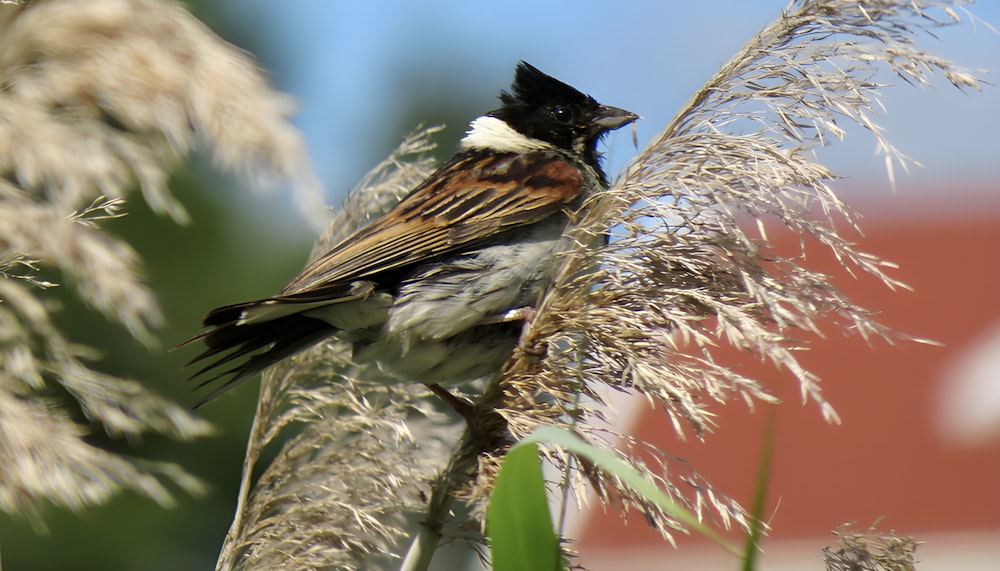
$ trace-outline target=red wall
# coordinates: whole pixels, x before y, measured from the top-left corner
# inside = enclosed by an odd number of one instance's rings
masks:
[[[914,288],[914,292],[890,291],[871,277],[850,278],[819,248],[810,247],[807,266],[836,276],[835,284],[863,307],[881,311],[880,321],[900,331],[940,341],[943,347],[906,342],[896,347],[877,341],[872,349],[861,339],[830,330],[828,339],[813,340],[811,350],[798,355],[806,368],[820,375],[825,394],[842,418],[843,425],[826,425],[813,402],[802,406],[796,382],[788,375],[743,357],[741,369],[766,382],[784,402],[774,408],[760,404],[752,415],[741,401],[717,408],[719,426],[704,444],[678,442],[663,413],[645,406],[634,434],[687,461],[718,488],[749,507],[767,415],[775,414],[776,436],[769,499],[771,538],[829,537],[830,529],[854,520],[863,527],[885,515],[879,529],[893,529],[900,534],[971,529],[1000,529],[1000,439],[973,447],[945,442],[937,430],[934,416],[946,365],[1000,321],[1000,211],[995,192],[965,201],[966,207],[953,212],[922,208],[899,198],[910,213],[874,211],[861,223],[866,233],[861,248],[901,265],[894,275]],[[598,508],[587,523],[580,549],[663,545],[662,540],[640,520],[624,526],[616,513],[603,514]],[[783,240],[771,238],[780,251]]]

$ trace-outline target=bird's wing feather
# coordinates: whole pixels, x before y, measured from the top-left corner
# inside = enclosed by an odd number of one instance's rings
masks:
[[[307,301],[323,295],[326,288],[371,277],[382,272],[427,260],[515,227],[539,221],[567,207],[582,192],[583,178],[579,168],[561,153],[545,150],[526,153],[474,153],[456,156],[416,188],[389,213],[360,230],[308,266],[284,288],[281,295],[272,299],[279,302]]]

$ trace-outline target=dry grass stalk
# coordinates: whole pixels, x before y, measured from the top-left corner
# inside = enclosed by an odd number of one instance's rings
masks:
[[[156,343],[149,330],[162,320],[153,294],[140,278],[138,255],[127,244],[100,229],[102,220],[123,215],[126,196],[137,187],[151,207],[182,222],[187,214],[165,187],[170,169],[194,146],[208,145],[221,167],[290,182],[298,190],[305,213],[323,213],[300,137],[287,120],[292,107],[286,97],[270,89],[251,59],[221,40],[176,2],[155,0],[39,1],[0,6],[0,319],[0,510],[34,516],[41,501],[75,509],[102,501],[121,488],[132,488],[165,504],[171,500],[163,478],[195,491],[198,483],[175,466],[138,462],[95,448],[83,439],[89,428],[72,421],[70,413],[42,397],[56,384],[73,396],[88,419],[114,436],[136,437],[150,431],[187,439],[210,432],[208,424],[137,382],[110,376],[89,367],[92,352],[67,340],[49,320],[50,307],[38,298],[38,289],[53,285],[38,278],[38,266],[48,265],[62,274],[85,302],[150,345]]]
[[[839,546],[835,549],[830,547],[823,548],[823,557],[827,571],[913,571],[916,567],[915,552],[920,542],[911,537],[897,537],[893,532],[883,533],[876,530],[876,521],[866,530],[862,532],[852,530],[854,524],[845,524],[833,532]]]
[[[265,373],[247,451],[237,511],[218,562],[218,569],[340,569],[375,568],[392,565],[402,542],[426,506],[429,484],[447,457],[457,429],[456,421],[430,407],[427,391],[420,385],[394,383],[375,368],[350,365],[350,347],[331,341],[281,363]],[[440,128],[415,131],[361,182],[313,249],[315,258],[348,233],[387,210],[433,169],[433,159],[425,155],[433,146],[428,138]],[[298,426],[302,431],[283,443],[280,451],[256,483],[250,478],[266,447]]]

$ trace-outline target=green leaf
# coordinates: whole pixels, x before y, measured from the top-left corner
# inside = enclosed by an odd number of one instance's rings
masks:
[[[511,454],[524,445],[534,451],[536,443],[549,442],[556,444],[568,451],[587,459],[603,470],[617,477],[627,486],[691,530],[697,531],[734,555],[742,557],[742,551],[729,543],[710,528],[701,523],[697,518],[664,492],[652,481],[623,460],[606,450],[591,445],[572,432],[551,426],[544,426],[539,428],[512,448]]]
[[[518,444],[509,451],[503,462],[495,484],[487,511],[487,530],[490,541],[493,567],[494,571],[557,571],[562,567],[558,539],[552,525],[537,446]]]

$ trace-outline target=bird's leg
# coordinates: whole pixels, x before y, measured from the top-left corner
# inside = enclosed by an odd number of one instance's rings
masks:
[[[474,425],[473,421],[474,417],[473,405],[465,400],[458,397],[437,383],[423,383],[427,388],[446,403],[465,419],[471,429]],[[477,326],[494,324],[518,322],[530,323],[535,318],[537,311],[532,307],[520,307],[512,309],[500,314],[483,317],[476,324]]]
[[[460,415],[465,419],[467,424],[472,427],[473,416],[473,406],[467,401],[456,396],[439,384],[435,383],[424,383],[425,386],[455,410]]]
[[[481,325],[505,323],[520,321],[527,325],[531,323],[537,316],[537,310],[533,307],[519,307],[507,311],[502,314],[487,316],[479,320],[476,325]],[[535,347],[530,347],[522,343],[521,350],[533,357],[540,357],[545,354],[545,350]]]
[[[522,321],[526,323],[531,321],[535,318],[537,311],[532,307],[519,307],[507,311],[501,314],[488,316],[481,318],[476,325],[482,325]]]
[[[512,444],[506,419],[494,410],[484,409],[461,398],[457,397],[437,383],[422,383],[432,392],[451,406],[465,420],[467,433],[466,438],[477,450],[494,452]]]

